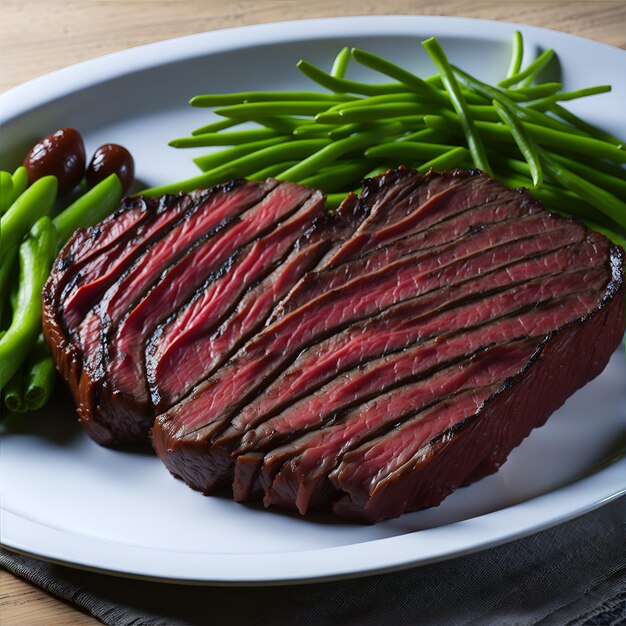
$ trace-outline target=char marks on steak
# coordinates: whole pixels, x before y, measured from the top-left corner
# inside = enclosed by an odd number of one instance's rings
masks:
[[[205,494],[226,486],[238,501],[254,499],[305,513],[311,509],[332,510],[339,516],[372,522],[438,503],[460,485],[497,470],[512,449],[575,391],[601,371],[624,332],[623,251],[576,222],[547,212],[524,191],[510,190],[477,171],[422,175],[402,168],[365,181],[362,196],[350,195],[336,213],[325,212],[322,194],[291,183],[237,181],[211,190],[155,200],[128,200],[119,212],[94,229],[78,232],[59,257],[44,293],[44,327],[58,366],[72,387],[82,423],[96,440],[107,444],[141,440],[152,426],[153,446],[171,472]]]

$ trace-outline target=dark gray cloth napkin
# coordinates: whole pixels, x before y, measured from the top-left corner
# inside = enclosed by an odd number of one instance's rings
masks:
[[[517,625],[626,625],[626,557],[624,525],[626,500],[622,498],[584,516],[536,535],[476,554],[404,571],[349,580],[286,587],[236,588],[184,586],[131,580],[76,570],[1,550],[0,564],[15,574],[84,609],[106,624],[118,626],[197,625],[211,624],[248,625],[399,625],[441,625],[450,626],[472,624]]]

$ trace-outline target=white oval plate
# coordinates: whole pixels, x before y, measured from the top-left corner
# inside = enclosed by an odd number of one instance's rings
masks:
[[[66,394],[39,415],[13,418],[4,421],[1,446],[2,542],[11,549],[79,567],[177,582],[221,584],[277,584],[329,579],[404,568],[473,552],[542,530],[599,506],[625,491],[626,459],[619,458],[626,424],[626,360],[620,348],[603,374],[582,390],[515,451],[500,472],[452,495],[440,506],[369,527],[322,518],[301,519],[284,513],[239,505],[224,497],[202,497],[171,477],[154,455],[101,449],[79,430]],[[486,80],[496,81],[506,70],[514,25],[476,20],[407,16],[333,19],[275,24],[202,34],[125,51],[58,71],[16,88],[1,97],[3,167],[9,166],[41,136],[62,125],[76,127],[85,135],[88,153],[104,142],[121,142],[135,154],[138,178],[147,185],[161,184],[194,174],[190,152],[167,148],[167,141],[207,122],[207,112],[186,106],[187,99],[196,93],[307,88],[308,83],[294,67],[301,57],[327,67],[340,46],[360,46],[382,54],[422,74],[434,71],[418,42],[435,34],[453,61]],[[562,79],[567,89],[612,82],[614,92],[572,104],[572,109],[612,132],[624,134],[623,113],[626,108],[626,56],[623,51],[560,33],[522,26],[529,55],[551,46],[558,52]]]

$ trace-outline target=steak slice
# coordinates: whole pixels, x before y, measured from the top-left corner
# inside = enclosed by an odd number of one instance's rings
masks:
[[[85,253],[86,262],[79,264],[67,253],[82,246],[91,249],[92,233],[100,231],[100,225],[86,231],[78,230],[63,250],[44,288],[43,327],[59,369],[64,375],[78,402],[78,390],[84,366],[83,349],[80,339],[81,329],[90,324],[94,329],[94,339],[97,344],[100,335],[99,318],[93,311],[100,303],[105,292],[145,256],[147,249],[163,237],[170,236],[173,230],[184,227],[194,218],[226,197],[238,196],[241,200],[264,192],[260,184],[243,185],[243,181],[235,181],[208,191],[197,192],[188,196],[165,196],[159,200],[125,200],[122,209],[102,223],[106,231],[109,224],[121,221],[120,226],[112,231],[122,234],[107,247],[95,246],[94,250]],[[63,283],[60,276],[69,272],[73,271],[71,279]],[[94,355],[87,353],[88,360],[95,359]]]
[[[154,411],[135,413],[135,419],[116,420],[119,411],[127,414],[127,404],[123,395],[111,405],[105,397],[101,403],[99,395],[102,389],[107,389],[107,371],[109,355],[109,341],[115,334],[120,323],[162,279],[165,272],[192,251],[201,247],[216,236],[222,235],[236,220],[238,216],[264,199],[276,186],[276,181],[267,181],[266,183],[219,187],[204,197],[200,206],[151,245],[146,247],[116,282],[107,290],[98,304],[87,315],[79,327],[77,342],[83,354],[82,370],[79,382],[74,391],[79,419],[94,439],[104,444],[146,442]]]
[[[103,272],[111,273],[111,261],[119,261],[120,252],[135,254],[138,248],[128,242],[134,242],[139,232],[141,237],[147,228],[154,231],[153,223],[161,207],[168,204],[166,198],[160,200],[124,199],[121,209],[96,226],[86,229],[78,229],[60,252],[43,290],[44,305],[43,310],[45,332],[51,333],[48,342],[61,372],[71,385],[77,385],[83,362],[73,345],[72,338],[82,317],[72,323],[64,314],[69,311],[72,315],[70,300],[93,280],[101,284],[106,284]],[[170,215],[175,218],[182,206],[180,202],[174,200],[172,210],[164,217],[169,221]],[[87,305],[82,314],[92,307]],[[116,265],[122,269],[123,262]]]
[[[508,199],[519,200],[519,192],[502,186],[485,175],[477,171],[465,172],[459,170],[449,173],[437,174],[431,173],[423,177],[412,175],[418,184],[416,191],[403,198],[399,198],[396,190],[391,193],[383,178],[393,175],[393,171],[384,175],[382,180],[372,179],[365,181],[362,197],[365,206],[373,205],[369,210],[369,216],[354,235],[328,262],[329,266],[336,265],[382,244],[388,244],[412,232],[419,232],[469,209],[496,201],[503,203]]]

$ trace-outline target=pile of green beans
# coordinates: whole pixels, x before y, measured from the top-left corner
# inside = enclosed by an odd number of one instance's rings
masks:
[[[51,397],[56,377],[53,360],[43,340],[41,326],[41,292],[57,253],[76,229],[98,223],[117,208],[122,194],[121,184],[116,174],[111,175],[82,195],[66,208],[57,212],[57,179],[53,176],[44,176],[28,187],[28,175],[25,167],[20,167],[13,173],[0,170],[0,390],[7,408],[18,413],[40,409]]]
[[[335,208],[350,191],[358,191],[362,178],[401,164],[425,172],[430,169],[479,168],[508,185],[526,187],[552,210],[575,215],[623,246],[626,242],[626,142],[586,123],[559,103],[610,91],[610,85],[600,85],[565,93],[559,82],[539,82],[540,74],[555,58],[554,50],[547,50],[522,68],[524,42],[519,31],[514,36],[509,70],[498,85],[488,85],[450,63],[437,39],[431,38],[421,44],[439,73],[423,78],[366,50],[342,48],[328,73],[303,59],[296,65],[301,72],[325,91],[255,92],[197,95],[189,103],[195,107],[209,107],[221,118],[169,143],[175,148],[230,146],[193,159],[202,172],[194,178],[143,191],[147,196],[189,191],[239,177],[258,179],[269,177],[312,185],[328,193],[328,207]],[[349,80],[345,75],[351,61],[367,67],[387,82],[368,83]]]

